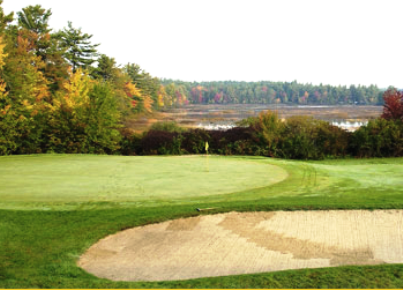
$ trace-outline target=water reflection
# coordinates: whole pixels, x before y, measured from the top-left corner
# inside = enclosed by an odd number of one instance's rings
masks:
[[[368,124],[368,120],[335,120],[328,122],[335,126],[339,127],[351,132],[356,130],[362,126],[366,126]]]
[[[368,124],[368,120],[324,120],[335,126],[339,127],[348,131],[352,132],[356,130],[362,126],[366,126]],[[196,127],[201,129],[210,130],[227,130],[237,126],[236,125],[235,122],[227,121],[222,121],[218,122],[199,122]]]

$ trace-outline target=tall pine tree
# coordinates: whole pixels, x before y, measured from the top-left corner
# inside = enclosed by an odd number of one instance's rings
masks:
[[[52,29],[49,28],[49,19],[52,14],[51,9],[47,10],[38,5],[34,6],[29,6],[22,9],[22,11],[17,13],[18,19],[19,29],[26,30],[25,35],[28,40],[34,44],[33,47],[37,56],[41,58],[45,65],[42,69],[40,69],[48,81],[51,91],[53,92],[60,88],[63,81],[68,78],[68,65],[63,56],[64,49],[62,48],[59,40],[51,33]]]
[[[90,41],[93,35],[81,32],[81,28],[77,29],[73,27],[71,22],[68,22],[68,28],[64,28],[62,31],[58,33],[58,37],[61,41],[62,45],[65,49],[64,55],[72,67],[73,73],[79,68],[86,69],[95,62],[98,54],[96,48],[100,44],[91,44]]]
[[[105,80],[103,81],[108,81],[112,79],[114,75],[116,75],[118,69],[116,63],[115,59],[102,54],[98,59],[97,62],[98,62],[98,66],[96,68],[92,69],[91,75],[95,78],[99,78]]]

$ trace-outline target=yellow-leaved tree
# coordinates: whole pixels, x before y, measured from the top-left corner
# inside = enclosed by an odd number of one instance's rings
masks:
[[[49,84],[42,71],[45,65],[44,61],[35,53],[36,47],[29,37],[32,32],[22,29],[17,31],[15,36],[7,38],[8,42],[1,48],[7,52],[7,57],[3,59],[2,66],[2,78],[7,84],[6,88],[8,92],[6,99],[3,103],[8,105],[7,118],[8,129],[7,133],[8,143],[14,145],[8,149],[9,153],[38,153],[42,152],[41,145],[44,128],[44,124],[48,123],[47,104],[51,102],[51,96],[48,86]]]
[[[165,100],[167,96],[167,94],[164,86],[162,85],[161,84],[157,94],[157,104],[159,108],[161,108],[165,106]]]
[[[129,98],[134,112],[144,112],[142,111],[152,112],[152,105],[154,101],[152,100],[151,96],[142,93],[142,91],[136,87],[136,85],[131,82],[127,82],[125,85],[125,91],[128,98]]]
[[[69,79],[63,82],[62,86],[62,90],[58,91],[53,101],[53,110],[57,110],[60,109],[66,111],[70,111],[73,115],[73,116],[77,114],[79,110],[88,105],[89,101],[89,94],[90,90],[94,83],[90,78],[87,73],[85,73],[79,68],[74,74],[70,69],[70,75]]]
[[[150,114],[152,111],[152,105],[154,102],[151,97],[152,96],[146,95],[143,99],[143,104],[145,111],[149,112]]]
[[[82,140],[85,134],[86,120],[86,111],[89,104],[89,93],[93,84],[89,76],[80,69],[79,69],[74,73],[70,70],[70,77],[62,83],[62,89],[57,91],[53,99],[53,104],[48,104],[52,112],[52,118],[50,123],[51,127],[49,146],[49,151],[64,152],[79,152],[82,147]],[[66,150],[63,148],[69,148]]]
[[[14,147],[12,143],[9,139],[10,129],[10,113],[9,113],[11,106],[7,100],[8,93],[6,90],[6,84],[1,77],[0,80],[0,155],[5,155],[11,152]],[[1,72],[5,64],[5,59],[8,55],[3,51],[5,46],[2,42],[2,38],[0,38],[0,70]]]
[[[57,92],[51,107],[53,113],[51,125],[52,130],[48,150],[51,151],[73,153],[111,153],[119,148],[119,144],[120,136],[118,131],[120,116],[113,88],[106,82],[99,82],[91,79],[87,72],[77,69],[76,73],[70,72],[70,77],[62,85],[62,90]]]

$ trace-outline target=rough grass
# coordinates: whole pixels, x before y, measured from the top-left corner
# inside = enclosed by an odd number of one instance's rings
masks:
[[[276,165],[289,172],[287,179],[269,186],[227,194],[189,197],[184,193],[173,201],[168,196],[148,203],[122,200],[71,202],[75,199],[70,196],[67,203],[57,203],[59,210],[39,210],[37,202],[26,202],[23,210],[12,209],[0,211],[0,288],[403,288],[403,265],[391,265],[300,270],[261,274],[197,279],[193,280],[151,283],[133,283],[113,282],[97,278],[85,272],[76,266],[76,260],[90,245],[105,236],[130,227],[163,221],[175,218],[199,215],[195,207],[217,207],[216,212],[264,210],[351,209],[403,208],[403,198],[401,182],[403,175],[403,158],[388,159],[348,160],[317,162],[303,162],[241,157],[228,158],[220,157],[217,161],[231,160],[237,164],[244,162],[260,163],[264,165]],[[4,160],[19,160],[19,165],[8,164],[8,169],[27,166],[28,172],[32,158],[49,158],[48,156],[32,157],[8,157],[0,158],[0,171],[5,169]],[[51,179],[57,166],[64,171],[74,170],[77,162],[71,162],[69,166],[57,164],[48,164],[47,176]],[[76,160],[80,158],[101,158],[107,163],[115,157],[97,156],[58,156],[67,160]],[[147,157],[142,165],[144,172],[156,167],[156,163],[146,163]],[[14,178],[20,180],[31,178],[27,173],[19,175],[17,169]],[[8,174],[8,181],[2,180],[0,184],[0,190],[4,190],[6,185],[13,177]],[[166,160],[186,160],[190,162],[193,158],[183,158],[171,157]],[[54,202],[47,203],[41,200],[41,206],[49,208]],[[14,195],[14,200],[9,207],[20,205]],[[36,210],[29,210],[30,203]],[[27,198],[25,193],[20,199]],[[9,202],[1,200],[3,205]],[[134,157],[118,157],[129,159]],[[81,211],[80,206],[86,209]],[[88,172],[84,174],[97,174]]]

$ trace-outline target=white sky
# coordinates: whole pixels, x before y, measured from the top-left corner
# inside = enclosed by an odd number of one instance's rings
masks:
[[[93,43],[101,43],[99,51],[117,60],[119,64],[136,63],[154,76],[192,81],[228,80],[251,81],[296,81],[304,83],[341,85],[360,84],[364,85],[375,84],[381,87],[394,86],[403,87],[403,25],[402,16],[403,0],[381,0],[377,1],[367,0],[294,0],[271,1],[267,0],[112,0],[4,0],[3,5],[5,12],[16,12],[29,5],[39,4],[53,12],[50,22],[51,27],[57,30],[67,26],[67,21],[72,21],[74,27],[81,27],[83,32],[93,34]]]

